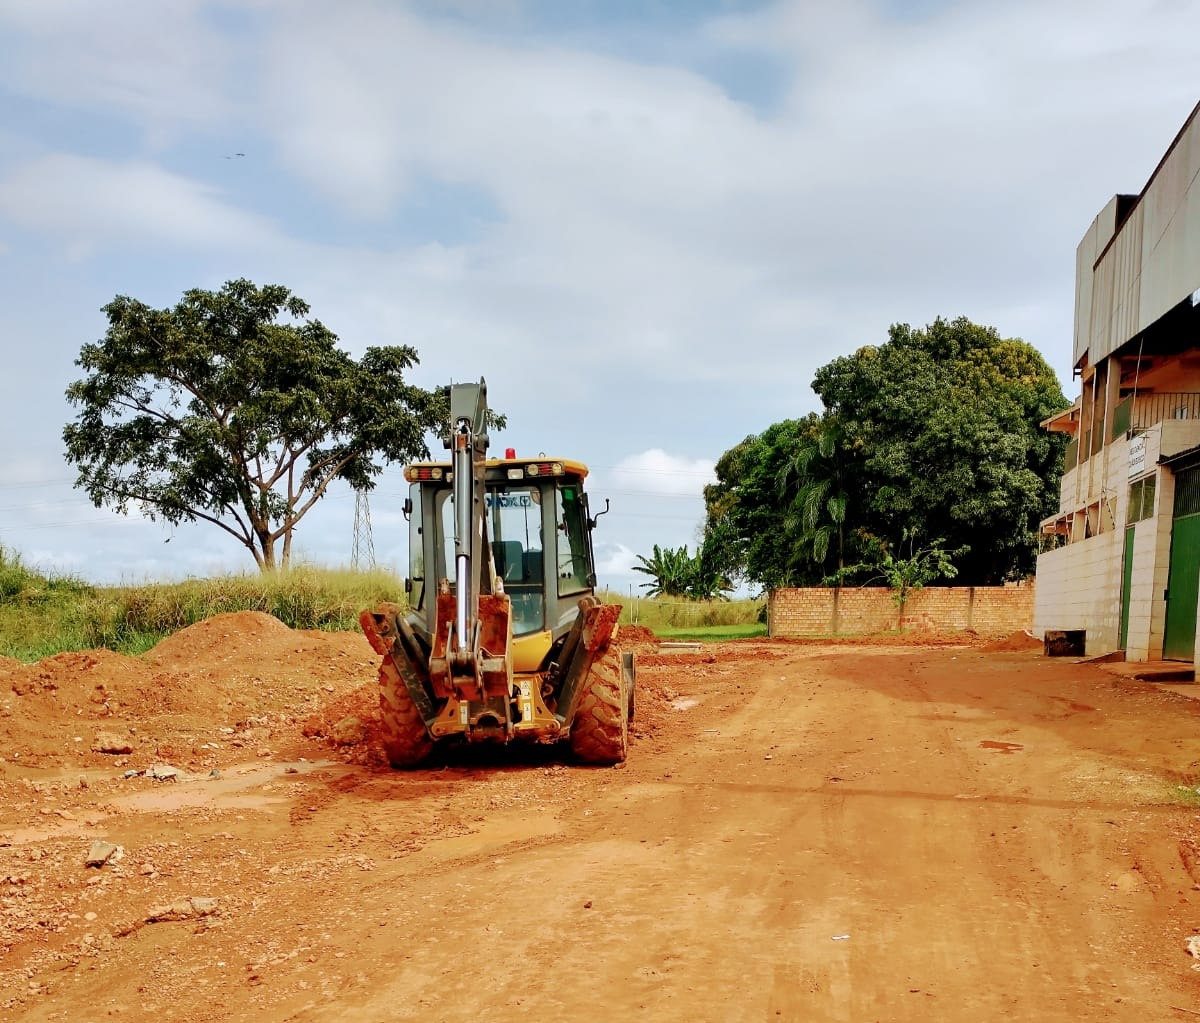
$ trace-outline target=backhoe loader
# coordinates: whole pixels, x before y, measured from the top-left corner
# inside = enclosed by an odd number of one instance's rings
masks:
[[[414,463],[404,468],[411,494],[403,503],[410,530],[407,615],[393,603],[362,611],[360,625],[382,662],[378,675],[384,752],[394,768],[420,765],[440,742],[568,742],[576,759],[589,764],[614,764],[625,761],[634,706],[635,654],[619,652],[614,642],[621,607],[598,600],[591,535],[599,515],[592,517],[583,484],[589,470],[580,462],[543,456],[488,458],[486,383],[450,385],[450,430],[443,438],[450,460]]]

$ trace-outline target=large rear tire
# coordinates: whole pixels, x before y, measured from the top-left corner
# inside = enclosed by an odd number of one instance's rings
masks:
[[[408,768],[418,766],[431,754],[434,743],[398,670],[389,658],[385,659],[379,670],[381,731],[382,744],[388,761],[393,768]]]
[[[589,676],[584,680],[570,732],[570,743],[573,752],[578,759],[588,764],[611,765],[626,761],[628,745],[628,712],[629,706],[619,653],[611,647],[602,657],[593,662]]]

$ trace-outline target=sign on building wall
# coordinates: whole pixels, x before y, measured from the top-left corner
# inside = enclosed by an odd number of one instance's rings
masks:
[[[1128,469],[1127,478],[1131,479],[1144,473],[1146,465],[1146,434],[1140,434],[1130,440],[1128,446]]]

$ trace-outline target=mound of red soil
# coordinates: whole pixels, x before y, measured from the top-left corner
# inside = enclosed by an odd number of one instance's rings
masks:
[[[1040,649],[1044,646],[1043,641],[1025,631],[1016,631],[1005,637],[984,644],[980,649],[985,652],[1003,652]]]
[[[181,664],[192,665],[213,660],[243,659],[248,655],[253,659],[260,659],[264,644],[287,642],[293,635],[293,631],[275,617],[261,612],[244,611],[217,615],[186,628],[164,639],[148,653],[147,658],[159,664]]]
[[[172,759],[177,766],[209,766],[225,757],[246,757],[301,739],[297,722],[327,702],[374,683],[378,661],[361,634],[296,632],[267,614],[243,612],[216,616],[173,635],[142,657],[128,657],[105,650],[60,654],[28,666],[7,661],[0,669],[0,757],[36,767],[114,765],[113,755],[100,752],[103,746],[128,746],[130,766],[144,767],[148,759]]]
[[[639,625],[625,624],[620,626],[617,635],[617,642],[621,649],[639,651],[656,648],[659,642],[658,638],[649,628]]]

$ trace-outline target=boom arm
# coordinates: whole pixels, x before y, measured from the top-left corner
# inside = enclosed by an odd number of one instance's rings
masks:
[[[486,382],[482,377],[478,384],[452,384],[450,390],[450,432],[445,444],[452,449],[455,532],[456,633],[458,651],[471,650],[470,630],[477,617],[479,596],[485,557],[485,505],[484,466],[489,440],[486,430]]]

